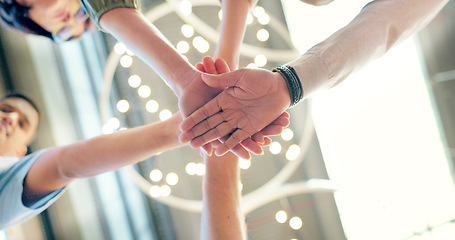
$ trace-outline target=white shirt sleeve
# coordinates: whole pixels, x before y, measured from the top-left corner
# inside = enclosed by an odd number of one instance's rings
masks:
[[[4,169],[0,169],[0,230],[5,229],[24,222],[39,214],[47,208],[59,198],[64,192],[65,188],[57,190],[48,194],[39,200],[35,202],[32,206],[28,207],[23,204],[22,197],[24,180],[31,166],[45,150],[42,150],[26,156],[22,158],[17,162],[8,168]]]

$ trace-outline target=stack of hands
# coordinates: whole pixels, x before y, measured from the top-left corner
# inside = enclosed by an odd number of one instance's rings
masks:
[[[263,154],[262,147],[270,144],[271,140],[267,136],[279,135],[284,127],[289,125],[289,114],[285,111],[290,105],[289,94],[284,79],[277,73],[262,69],[241,69],[231,72],[228,65],[223,59],[219,58],[214,61],[211,57],[205,57],[201,63],[196,64],[197,70],[183,88],[179,97],[179,106],[183,115],[184,119],[180,127],[182,132],[179,139],[183,143],[189,142],[191,147],[196,148],[202,147],[209,156],[214,152],[216,156],[221,156],[230,151],[243,159],[250,159],[250,151],[255,154]]]

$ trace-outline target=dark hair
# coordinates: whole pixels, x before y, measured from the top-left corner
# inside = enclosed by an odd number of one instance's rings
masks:
[[[31,19],[28,17],[28,13],[31,7],[21,5],[14,0],[0,0],[0,24],[4,26],[9,29],[17,30],[24,33],[31,34],[40,35],[49,38],[53,40],[52,34],[43,28]]]
[[[2,101],[9,98],[18,98],[22,99],[26,101],[37,111],[38,115],[39,116],[40,116],[40,112],[35,102],[23,94],[15,92],[11,92],[4,95],[0,100],[1,101]]]

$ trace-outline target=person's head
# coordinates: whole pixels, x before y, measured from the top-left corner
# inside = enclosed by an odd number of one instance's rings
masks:
[[[91,27],[92,24],[84,9],[77,0],[0,0],[0,22],[8,28],[18,30],[24,33],[33,34],[44,36],[58,42],[69,40],[80,36]]]
[[[0,156],[15,156],[20,157],[25,155],[27,151],[27,146],[33,139],[38,127],[39,121],[39,112],[35,103],[25,96],[17,93],[8,94],[0,100]]]

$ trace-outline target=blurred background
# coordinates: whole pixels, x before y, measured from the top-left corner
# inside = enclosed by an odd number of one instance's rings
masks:
[[[249,239],[272,240],[373,239],[384,240],[427,239],[446,240],[455,237],[455,196],[453,167],[455,156],[455,27],[455,4],[452,0],[428,27],[350,77],[337,87],[320,92],[290,110],[291,123],[281,136],[275,137],[263,156],[253,156],[252,161],[240,160],[242,176],[241,186]],[[177,99],[159,76],[131,52],[109,35],[95,30],[85,34],[82,39],[58,45],[46,39],[0,29],[0,44],[1,92],[19,91],[36,100],[43,115],[38,135],[31,147],[31,151],[65,144],[165,119],[178,111]],[[0,233],[0,240],[33,239],[185,239],[199,239],[202,184],[205,167],[197,149],[184,147],[157,155],[134,166],[89,179],[73,181],[66,193],[50,208],[30,221]],[[296,0],[263,0],[251,11],[239,67],[259,67],[269,69],[290,61],[352,20],[369,0],[336,1],[325,7],[313,7]],[[142,0],[142,10],[179,52],[193,64],[214,53],[222,13],[217,0]]]

